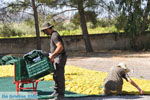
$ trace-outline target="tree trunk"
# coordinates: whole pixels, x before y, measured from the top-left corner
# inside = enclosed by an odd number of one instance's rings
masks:
[[[80,23],[82,31],[84,41],[85,41],[86,52],[93,52],[93,50],[89,37],[87,27],[85,18],[83,5],[83,1],[81,0],[82,1],[78,2],[78,9],[80,17]]]
[[[148,20],[149,15],[150,11],[150,0],[148,0],[147,3],[147,5],[144,12],[143,13],[143,22],[141,30],[142,28],[142,32],[143,32],[147,29],[149,21]]]
[[[37,49],[40,50],[41,48],[41,42],[40,37],[39,26],[38,17],[37,8],[35,4],[35,0],[32,0],[32,7],[34,12],[34,16],[35,26],[36,35],[37,45]]]

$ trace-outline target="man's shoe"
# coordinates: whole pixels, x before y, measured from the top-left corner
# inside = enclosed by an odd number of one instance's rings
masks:
[[[58,93],[54,91],[50,96],[51,97],[57,97],[58,95]]]

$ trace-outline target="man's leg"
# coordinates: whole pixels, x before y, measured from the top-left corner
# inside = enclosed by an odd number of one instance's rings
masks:
[[[120,95],[122,94],[122,85],[121,85],[119,86],[118,86],[117,90],[117,94]]]
[[[111,91],[107,89],[104,89],[104,94],[106,95],[110,95],[111,93]]]
[[[55,92],[57,95],[55,96],[64,96],[65,88],[65,76],[64,75],[65,71],[64,68],[65,70],[66,58],[62,58],[64,59],[60,59],[60,63],[59,64],[55,63],[56,70],[54,71],[53,78],[55,82],[55,87],[54,88]]]
[[[56,93],[60,94],[64,94],[65,83],[64,72],[64,66],[59,66],[57,63],[56,65],[57,69],[54,73],[53,76],[54,82],[55,80],[55,85],[54,89],[56,92]]]

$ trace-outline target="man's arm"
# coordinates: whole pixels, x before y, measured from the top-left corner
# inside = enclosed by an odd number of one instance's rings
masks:
[[[64,49],[62,43],[61,42],[57,42],[56,45],[56,49],[55,50],[49,57],[52,63],[54,61],[54,57],[58,55],[56,54],[58,54]]]
[[[144,92],[132,79],[128,77],[127,80],[128,82],[136,88],[137,88],[140,94],[144,94]]]

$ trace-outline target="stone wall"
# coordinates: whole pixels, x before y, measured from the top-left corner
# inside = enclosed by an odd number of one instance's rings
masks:
[[[90,35],[91,42],[93,47],[94,51],[107,50],[128,50],[131,48],[130,43],[130,39],[123,34],[117,35],[119,34],[113,33],[108,33],[106,34],[98,34]],[[0,39],[0,54],[23,54],[28,52],[34,49],[36,49],[36,38],[11,38],[7,39]],[[63,36],[64,43],[65,45],[66,51],[70,52],[79,51],[85,51],[85,45],[83,40],[82,35],[77,35],[75,36]],[[137,38],[137,44],[139,47],[140,48],[146,47],[150,48],[150,34],[147,34],[143,36]],[[41,44],[42,50],[46,51],[47,53],[49,50],[49,37],[41,37]]]

